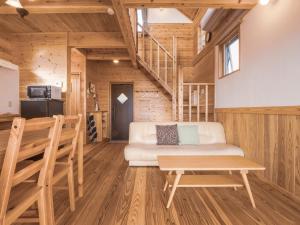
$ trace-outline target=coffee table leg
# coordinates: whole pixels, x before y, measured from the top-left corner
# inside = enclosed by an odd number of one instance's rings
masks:
[[[184,172],[182,171],[176,171],[176,176],[173,184],[172,185],[172,189],[168,200],[167,207],[168,208],[169,208],[172,202],[172,200],[174,196],[176,189],[181,177]]]
[[[166,179],[163,191],[165,192],[166,191],[169,184],[168,181],[167,177]],[[169,171],[168,174],[169,175],[171,175],[173,171]]]
[[[232,171],[230,170],[229,169],[229,174],[232,175]],[[237,191],[237,187],[234,187],[234,190]]]
[[[243,177],[244,184],[248,193],[250,200],[252,204],[253,208],[257,208],[256,207],[252,193],[250,187],[249,182],[247,176],[248,171],[241,171],[242,179]]]

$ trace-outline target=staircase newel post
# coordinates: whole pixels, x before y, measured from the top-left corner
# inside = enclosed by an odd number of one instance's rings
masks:
[[[173,46],[173,61],[172,59],[173,64],[173,68],[172,83],[173,84],[172,91],[172,117],[173,121],[176,121],[177,119],[177,41],[175,36],[174,35],[172,40]]]
[[[179,65],[178,70],[178,113],[179,121],[182,122],[183,120],[183,74],[182,69]]]

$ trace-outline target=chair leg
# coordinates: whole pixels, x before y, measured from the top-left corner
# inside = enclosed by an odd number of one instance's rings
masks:
[[[38,200],[38,209],[39,219],[40,225],[49,225],[47,218],[47,208],[45,188],[43,188],[40,192]]]
[[[74,211],[75,209],[75,196],[74,183],[73,166],[74,165],[70,165],[68,169],[68,185],[69,191],[70,207],[71,211]]]
[[[53,187],[49,185],[49,186],[46,187],[47,202],[48,204],[47,203],[48,217],[48,224],[50,225],[54,225],[55,223],[54,207],[53,198]]]

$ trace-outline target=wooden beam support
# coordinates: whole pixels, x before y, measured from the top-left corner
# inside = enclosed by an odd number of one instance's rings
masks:
[[[122,61],[127,61],[131,60],[128,54],[126,53],[102,53],[94,52],[90,52],[86,54],[87,60],[105,61],[110,61],[116,59]]]
[[[68,42],[70,47],[83,48],[107,48],[105,49],[114,48],[124,48],[128,47],[126,46],[121,33],[119,32],[70,32],[69,34],[69,38]]]
[[[54,14],[65,13],[107,13],[107,10],[113,7],[99,2],[91,3],[92,2],[86,3],[63,2],[49,3],[44,3],[38,2],[36,3],[24,3],[23,6],[30,14],[51,14],[56,13]],[[2,0],[0,0],[0,14],[17,14],[16,9],[13,7],[7,6],[5,5],[1,6],[2,4],[1,5]]]
[[[112,0],[113,7],[118,20],[123,37],[125,42],[127,46],[128,52],[134,67],[137,68],[137,63],[136,48],[131,23],[128,9],[126,9],[121,1],[122,0]]]
[[[124,1],[124,5],[129,8],[143,8],[141,7],[150,8],[182,8],[186,7],[191,8],[225,8],[246,9],[250,9],[254,7],[257,3],[259,1],[255,0],[184,0],[186,1],[178,0],[122,0]]]
[[[207,12],[207,8],[199,8],[195,17],[193,21],[193,25],[198,26],[199,26],[201,20],[206,13]]]

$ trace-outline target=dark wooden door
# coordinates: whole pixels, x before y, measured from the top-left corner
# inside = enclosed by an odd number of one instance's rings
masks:
[[[133,120],[133,85],[131,84],[112,84],[111,87],[111,139],[114,140],[128,140],[129,136],[129,125]]]

